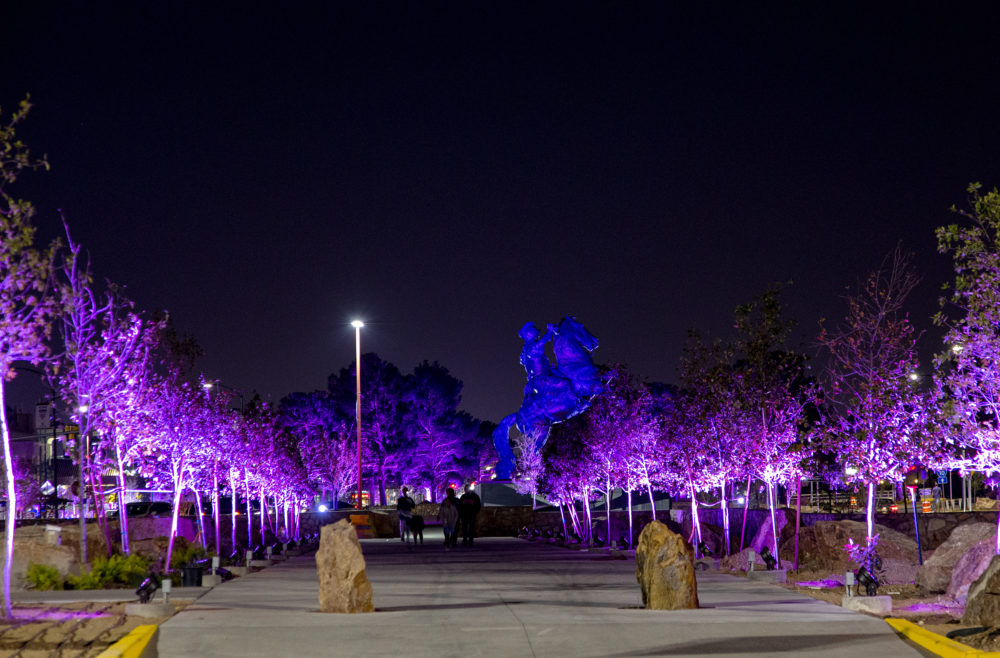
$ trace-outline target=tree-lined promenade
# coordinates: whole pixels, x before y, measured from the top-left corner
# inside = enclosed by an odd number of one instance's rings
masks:
[[[540,436],[519,439],[517,485],[524,491],[543,495],[559,507],[567,534],[592,538],[591,501],[620,488],[630,500],[664,491],[690,500],[699,543],[698,498],[708,491],[726,511],[738,483],[761,482],[773,511],[779,486],[791,486],[805,476],[821,477],[832,485],[865,489],[871,542],[875,486],[882,480],[898,482],[913,465],[983,471],[992,479],[1000,473],[995,363],[1000,344],[997,292],[1000,288],[1000,193],[971,187],[971,209],[959,213],[959,223],[938,230],[940,250],[954,258],[956,277],[937,321],[948,331],[930,388],[917,376],[916,330],[904,310],[916,279],[907,254],[897,249],[848,296],[841,321],[824,323],[816,338],[827,363],[813,370],[804,351],[789,344],[792,324],[783,314],[779,285],[734,310],[732,335],[713,337],[693,333],[682,359],[679,386],[638,382],[625,365],[611,364],[602,369],[603,391],[592,398],[589,410],[553,428],[542,449]],[[331,375],[326,390],[288,395],[275,407],[255,399],[236,408],[234,395],[197,370],[198,343],[173,331],[167,314],[140,311],[115,284],[96,285],[86,253],[64,221],[65,239],[43,247],[35,245],[34,209],[11,190],[21,175],[48,166],[16,138],[16,129],[31,108],[27,100],[0,128],[2,248],[0,255],[0,373],[12,380],[18,361],[44,367],[67,415],[79,426],[82,439],[65,447],[77,463],[82,490],[106,537],[108,550],[130,551],[126,515],[114,531],[106,519],[110,497],[123,501],[130,472],[147,487],[170,491],[173,521],[164,564],[170,564],[182,496],[193,492],[204,549],[222,553],[224,544],[252,546],[266,534],[296,536],[298,513],[316,498],[338,500],[361,485],[377,503],[389,503],[388,490],[407,484],[422,488],[433,501],[449,486],[482,477],[494,460],[489,425],[460,410],[462,385],[443,365],[424,361],[407,374],[373,353]],[[12,518],[32,504],[30,479],[12,457],[7,419],[0,413],[8,514]],[[220,496],[260,508],[260,525],[247,524],[247,537],[219,537]],[[9,590],[15,523],[6,523],[5,612],[10,615]],[[205,533],[201,502],[212,500],[214,538]],[[363,373],[361,417],[356,416],[354,383],[358,367]],[[356,431],[360,422],[364,482],[358,483]],[[102,476],[110,467],[118,482],[109,486]]]

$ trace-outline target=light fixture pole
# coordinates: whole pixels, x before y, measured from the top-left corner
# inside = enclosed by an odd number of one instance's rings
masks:
[[[360,343],[360,329],[365,325],[361,320],[356,320],[351,323],[356,331],[356,415],[357,437],[358,479],[358,489],[357,502],[356,506],[358,510],[362,509],[362,469],[361,446],[361,394]]]

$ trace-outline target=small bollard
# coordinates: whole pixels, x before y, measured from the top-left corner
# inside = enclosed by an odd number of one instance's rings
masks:
[[[220,566],[220,556],[212,556],[212,574],[215,575]]]
[[[273,552],[273,547],[269,545],[266,548],[266,559],[271,561]]]
[[[164,603],[169,603],[170,593],[171,593],[172,583],[169,577],[164,577],[161,586],[163,592],[164,598]]]
[[[246,565],[249,569],[250,565],[250,564],[253,559],[253,550],[247,550],[246,553],[245,557],[246,561]]]
[[[851,571],[847,571],[845,574],[845,585],[847,592],[847,597],[852,597],[852,587],[855,583],[855,574]]]
[[[754,571],[755,564],[756,560],[756,555],[755,551],[751,549],[748,553],[749,563],[749,571]]]

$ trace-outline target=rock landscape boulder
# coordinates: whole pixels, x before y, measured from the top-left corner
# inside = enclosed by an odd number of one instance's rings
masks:
[[[943,593],[948,590],[956,564],[965,555],[975,546],[984,540],[995,538],[996,526],[990,523],[974,523],[956,527],[946,541],[942,543],[917,571],[915,583],[928,593]],[[982,569],[965,583],[966,591],[973,580],[981,574]],[[988,560],[983,565],[984,570]]]
[[[80,570],[76,552],[69,546],[51,544],[43,540],[32,538],[22,540],[15,538],[12,568],[12,589],[21,590],[26,589],[28,585],[25,579],[26,572],[30,563],[48,566],[57,569],[61,576],[79,575]],[[0,565],[4,561],[0,556]]]
[[[958,560],[952,571],[950,581],[946,591],[946,595],[960,603],[964,603],[968,594],[970,586],[979,578],[989,565],[995,554],[996,537],[992,535],[971,546]]]
[[[1000,556],[994,556],[985,570],[977,580],[970,586],[964,614],[962,618],[962,624],[981,626],[1000,626]]]
[[[345,518],[336,523],[322,527],[320,545],[316,554],[317,572],[319,580],[319,600],[321,612],[354,613],[374,611],[372,600],[372,588],[366,574],[366,567],[359,540],[354,529]]]
[[[851,561],[844,547],[851,538],[856,543],[864,543],[866,535],[866,524],[858,521],[843,520],[839,521],[820,521],[811,526],[800,528],[799,547],[799,565],[801,570],[824,571],[833,574],[855,569],[857,565]],[[881,525],[875,525],[874,532],[879,535],[878,553],[882,559],[885,572],[884,583],[912,583],[917,566],[917,549],[915,541],[903,534]],[[783,559],[792,553],[794,539],[788,539],[782,546]]]
[[[669,530],[665,524],[655,521],[648,524],[640,535],[636,550],[636,576],[641,588],[642,600],[647,609],[669,610],[698,608],[697,584],[695,578],[693,549],[681,536]]]

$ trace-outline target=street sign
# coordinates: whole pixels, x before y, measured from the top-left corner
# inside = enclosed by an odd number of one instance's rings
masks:
[[[941,470],[937,472],[937,480],[938,484],[948,484],[948,470]]]

